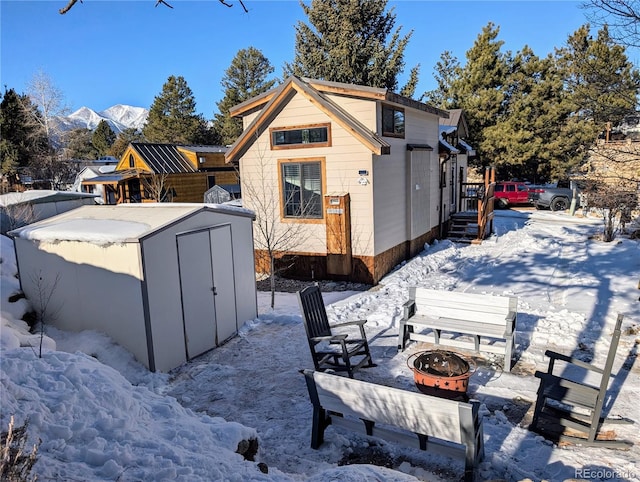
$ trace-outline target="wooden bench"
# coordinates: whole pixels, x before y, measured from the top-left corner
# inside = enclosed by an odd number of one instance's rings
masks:
[[[478,413],[479,401],[460,402],[370,383],[337,375],[309,370],[303,370],[313,408],[311,447],[317,450],[324,440],[324,430],[330,425],[340,427],[366,435],[380,438],[411,447],[429,451],[450,457],[464,459],[465,481],[473,480],[476,467],[484,455],[482,420]]]
[[[477,352],[482,351],[504,355],[504,369],[510,372],[517,318],[517,297],[475,294],[411,287],[409,291],[409,299],[404,305],[404,314],[399,326],[398,350],[404,350],[408,340],[425,341],[473,350]],[[465,335],[472,340],[464,340],[456,336],[441,338],[442,332]],[[419,332],[429,328],[430,333],[424,334]]]

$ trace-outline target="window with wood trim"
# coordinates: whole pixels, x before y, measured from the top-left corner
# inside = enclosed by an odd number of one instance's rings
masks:
[[[315,124],[317,125],[298,126],[283,128],[270,128],[271,148],[275,150],[280,149],[307,147],[327,147],[331,145],[330,132],[330,124]]]
[[[133,155],[134,154],[129,154],[129,168],[135,168],[135,159]]]
[[[399,108],[383,105],[382,108],[382,128],[384,136],[397,137],[404,138],[405,132],[405,115],[404,110]]]
[[[322,209],[322,164],[319,159],[318,161],[300,162],[285,162],[281,163],[281,191],[283,211],[284,218],[310,219],[321,219],[323,214]]]

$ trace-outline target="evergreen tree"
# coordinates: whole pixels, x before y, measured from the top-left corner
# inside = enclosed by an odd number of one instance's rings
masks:
[[[92,135],[91,141],[95,149],[98,153],[98,156],[102,156],[106,155],[116,139],[116,135],[109,125],[105,120],[101,120]]]
[[[434,75],[433,75],[438,85],[437,89],[423,93],[422,98],[433,105],[443,109],[449,109],[456,108],[452,90],[454,82],[461,74],[461,68],[458,59],[452,55],[450,51],[444,51],[441,55],[439,60],[436,65]]]
[[[608,122],[616,126],[627,114],[635,112],[637,102],[636,98],[640,84],[640,75],[628,60],[624,47],[616,44],[610,37],[606,26],[600,29],[594,39],[590,34],[589,25],[584,25],[569,37],[566,47],[556,50],[556,62],[564,80],[565,100],[571,113],[559,127],[559,135],[549,144],[549,148],[557,152],[556,158],[552,159],[551,170],[555,178],[566,176],[585,160],[599,133],[603,132]]]
[[[499,179],[519,179],[537,182],[548,180],[551,175],[552,165],[558,153],[548,147],[559,141],[558,137],[562,135],[560,127],[570,116],[571,110],[563,90],[563,80],[551,56],[541,59],[535,55],[531,49],[525,46],[523,50],[515,55],[510,64],[510,71],[505,84],[502,89],[505,94],[505,108],[495,124],[486,128],[483,134],[484,140],[484,154],[497,169]]]
[[[68,135],[68,141],[65,156],[67,159],[82,160],[91,160],[99,158],[99,152],[93,143],[93,139],[95,135],[90,129],[84,128],[78,128],[72,130]]]
[[[504,42],[496,39],[500,29],[491,22],[482,29],[472,48],[467,51],[466,56],[467,62],[453,81],[449,93],[452,100],[451,108],[460,108],[464,109],[470,128],[469,139],[477,152],[480,163],[485,166],[491,164],[493,160],[485,156],[485,151],[489,151],[491,146],[485,143],[485,130],[495,124],[504,111],[505,105],[505,92],[503,88],[506,82],[509,68],[509,56],[501,52],[501,48]]]
[[[557,51],[558,62],[565,75],[567,89],[574,101],[576,112],[581,118],[592,121],[602,130],[608,121],[616,125],[629,113],[634,111],[637,103],[636,98],[640,84],[640,76],[626,56],[625,48],[617,44],[611,39],[606,25],[599,30],[595,40],[590,34],[590,25],[584,25],[569,37],[566,47]]]
[[[229,114],[230,108],[252,97],[260,94],[272,88],[276,83],[275,79],[268,80],[268,76],[274,72],[274,68],[261,51],[253,47],[239,50],[226,71],[221,83],[225,90],[224,97],[217,104],[219,113],[215,115],[214,124],[214,129],[220,136],[221,144],[230,145],[237,139],[242,132],[242,119],[232,118]]]
[[[46,149],[48,142],[38,123],[32,120],[39,115],[36,106],[32,104],[28,96],[17,94],[14,89],[8,89],[6,87],[0,103],[0,147],[1,169],[2,173],[14,177],[19,168],[27,167],[33,158]]]
[[[387,0],[312,0],[309,5],[300,2],[304,12],[308,18],[309,24],[299,21],[296,27],[295,57],[293,63],[285,66],[285,73],[311,78],[384,88],[394,91],[398,86],[397,77],[404,69],[404,51],[413,32],[401,37],[400,28],[394,29],[396,17],[392,9],[386,12]]]
[[[118,159],[121,159],[129,144],[133,142],[145,142],[145,138],[140,131],[134,128],[127,128],[119,133],[116,138],[114,142],[111,146],[108,153]]]
[[[184,144],[196,144],[201,142],[206,129],[206,123],[202,116],[196,114],[196,104],[193,94],[186,81],[182,76],[170,76],[164,85],[160,94],[154,98],[147,121],[143,129],[143,134],[148,142]]]

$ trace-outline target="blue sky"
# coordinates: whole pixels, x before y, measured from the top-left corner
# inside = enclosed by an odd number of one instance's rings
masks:
[[[215,103],[222,97],[221,77],[238,50],[252,46],[259,48],[275,67],[277,76],[282,76],[282,64],[294,58],[295,22],[306,19],[298,2],[294,0],[246,0],[249,13],[244,13],[238,4],[228,9],[214,0],[167,0],[173,7],[155,6],[155,0],[132,1],[124,0],[83,0],[64,16],[57,13],[68,0],[0,0],[0,84],[24,93],[29,80],[39,71],[45,72],[64,95],[66,103],[72,111],[84,106],[100,111],[118,103],[148,108],[170,75],[183,76],[194,93],[198,111],[209,119],[217,111]],[[544,56],[565,43],[569,35],[587,21],[580,1],[471,1],[406,0],[389,2],[396,12],[396,26],[402,26],[402,33],[414,32],[405,53],[406,70],[418,63],[422,64],[418,93],[434,88],[433,69],[443,51],[448,50],[462,61],[483,27],[490,21],[501,27],[499,38],[505,42],[503,50],[517,51],[528,44],[538,56]]]

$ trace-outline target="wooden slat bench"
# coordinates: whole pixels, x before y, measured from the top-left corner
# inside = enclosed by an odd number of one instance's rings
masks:
[[[474,480],[475,470],[484,455],[482,420],[478,413],[479,401],[460,402],[375,384],[332,374],[308,370],[303,370],[313,408],[313,419],[311,447],[317,450],[324,440],[324,431],[330,424],[366,435],[381,438],[389,441],[455,458],[465,459],[465,481]]]
[[[476,294],[411,287],[409,291],[409,300],[403,305],[404,311],[399,327],[398,350],[404,350],[408,340],[430,342],[473,350],[477,352],[482,351],[504,355],[504,369],[510,372],[517,318],[517,298],[510,296],[500,296]],[[458,337],[441,338],[442,332],[465,335],[472,340],[465,340]],[[430,333],[419,333],[428,328]]]

